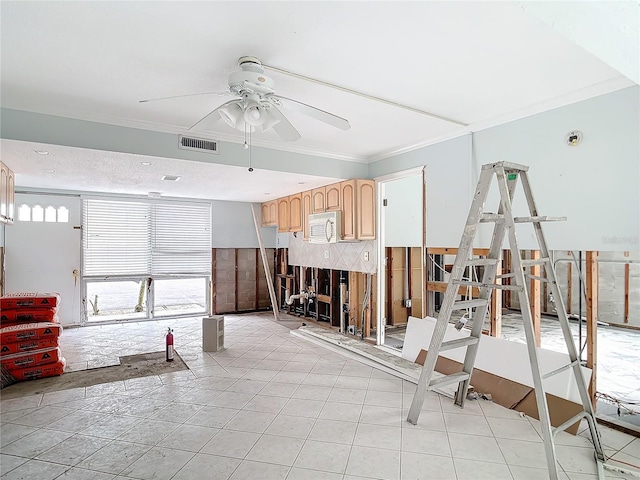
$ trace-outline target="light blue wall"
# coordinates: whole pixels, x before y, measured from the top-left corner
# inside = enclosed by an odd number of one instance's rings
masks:
[[[0,124],[0,134],[1,138],[108,151],[145,155],[235,166],[246,167],[246,154],[239,143],[219,142],[219,156],[178,148],[178,134],[157,132],[146,130],[21,111],[2,108],[0,112],[2,120]],[[252,162],[253,168],[341,178],[354,178],[367,176],[367,164],[281,151],[258,147],[252,147]]]
[[[257,237],[250,203],[240,202],[212,201],[212,248],[256,248],[260,246]],[[272,227],[261,227],[261,234],[266,248],[273,248],[276,244],[276,228]],[[258,222],[261,222],[260,211],[260,204],[255,204]]]
[[[471,154],[471,135],[456,138],[372,163],[369,172],[370,176],[375,177],[406,170],[419,166],[426,166],[427,218],[427,245],[433,247],[445,247],[458,246],[468,212],[472,189]],[[422,204],[421,191],[412,199],[405,197],[403,201]],[[411,218],[407,217],[396,223],[409,224]]]
[[[458,246],[481,165],[499,161],[513,162],[529,166],[529,176],[539,212],[544,215],[568,217],[568,222],[545,224],[544,231],[550,248],[560,250],[640,251],[640,86],[635,86],[484,130],[443,142],[370,164],[369,174],[374,177],[426,165],[427,199],[427,245],[432,246]],[[537,248],[530,225],[518,231],[520,247],[524,249]],[[572,130],[581,130],[585,138],[578,147],[567,146],[565,136]],[[477,246],[486,247],[490,243],[491,227],[487,224],[481,230]],[[495,211],[497,207],[497,189],[492,189],[485,207],[485,211]],[[521,189],[516,194],[515,208],[517,214],[527,215]]]
[[[543,228],[550,248],[560,250],[640,251],[640,87],[635,86],[478,132],[474,136],[474,184],[482,164],[504,160],[529,166],[529,176],[539,213],[545,215],[569,217],[567,222],[545,224]],[[521,248],[536,248],[531,226],[524,226],[518,232]],[[567,145],[564,137],[573,130],[580,130],[585,135],[582,143],[576,147]],[[519,214],[528,215],[525,201],[516,201],[514,206]],[[498,201],[497,188],[493,190],[487,204],[495,210]],[[523,200],[521,189],[516,195],[516,200]],[[489,235],[485,234],[484,244],[489,243]]]

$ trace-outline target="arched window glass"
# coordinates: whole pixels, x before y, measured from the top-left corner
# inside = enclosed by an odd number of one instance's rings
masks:
[[[58,208],[57,215],[57,221],[61,223],[68,223],[69,221],[69,211],[66,207],[62,206]]]
[[[45,210],[45,222],[51,222],[55,223],[56,221],[56,208],[52,206],[47,206]]]
[[[18,207],[18,221],[28,222],[31,221],[31,210],[29,206],[25,204],[23,204]]]
[[[35,205],[32,209],[32,221],[35,222],[43,222],[44,218],[44,211],[43,207],[39,205]]]

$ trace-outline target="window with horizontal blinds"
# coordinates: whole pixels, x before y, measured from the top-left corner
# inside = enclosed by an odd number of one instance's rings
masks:
[[[83,202],[83,244],[84,276],[135,276],[211,274],[211,204],[195,203],[127,201],[105,199],[85,198]]]

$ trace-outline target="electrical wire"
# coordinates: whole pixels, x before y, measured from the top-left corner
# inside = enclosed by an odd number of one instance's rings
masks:
[[[629,412],[629,414],[640,414],[640,411],[634,410],[626,405],[636,406],[640,406],[640,401],[634,400],[625,400],[616,398],[610,395],[605,393],[597,392],[595,397],[606,403],[614,405],[618,407],[618,415],[620,415],[621,408]]]

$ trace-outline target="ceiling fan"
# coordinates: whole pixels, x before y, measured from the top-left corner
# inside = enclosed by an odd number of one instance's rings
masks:
[[[325,111],[298,101],[277,95],[275,91],[275,82],[266,74],[260,60],[251,56],[244,56],[239,58],[238,62],[240,70],[230,74],[228,82],[229,87],[227,91],[221,92],[211,92],[197,95],[215,94],[220,95],[232,95],[238,97],[219,106],[193,125],[190,130],[196,127],[212,117],[217,121],[220,117],[230,126],[244,132],[265,131],[271,128],[285,141],[294,141],[302,137],[280,110],[282,108],[298,112],[337,128],[347,131],[350,127],[349,122],[345,119]],[[140,100],[142,103],[160,99]]]

